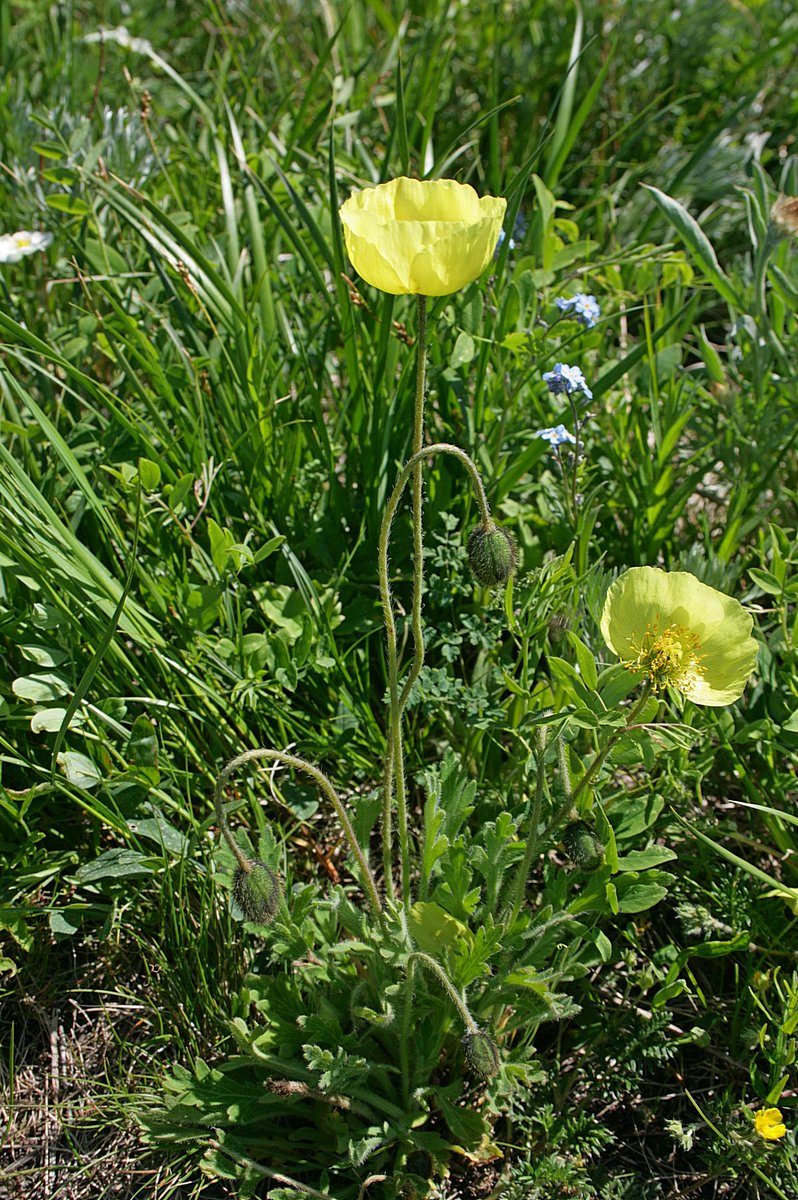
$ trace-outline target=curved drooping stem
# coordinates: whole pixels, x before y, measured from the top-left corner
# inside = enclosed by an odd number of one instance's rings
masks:
[[[391,526],[403,492],[411,475],[421,471],[424,459],[441,452],[457,458],[465,467],[473,482],[482,522],[486,525],[491,522],[491,515],[484,487],[478,469],[467,453],[458,447],[447,443],[435,443],[414,453],[402,469],[384,512],[379,541],[379,584],[387,639],[390,713],[383,783],[383,851],[387,888],[391,889],[392,803],[395,780],[402,881],[402,899],[406,905],[409,898],[409,855],[406,798],[401,728],[401,718],[412,686],[423,664],[423,629],[420,650],[417,643],[413,664],[400,694],[399,688],[397,639],[388,571],[388,550]],[[419,550],[415,550],[416,568],[414,575],[413,612],[417,610],[420,630],[421,596],[423,576],[418,573]]]
[[[466,1034],[475,1034],[480,1031],[467,1006],[464,996],[459,994],[443,968],[429,955],[420,951],[414,951],[407,955],[406,985],[400,1041],[400,1057],[403,1085],[403,1093],[406,1099],[410,1092],[410,1084],[411,1068],[409,1051],[411,1039],[412,1014],[415,988],[415,962],[423,965],[427,970],[436,975],[463,1021]]]
[[[214,801],[218,824],[224,837],[242,870],[248,874],[254,865],[235,840],[227,820],[223,795],[226,782],[238,768],[252,761],[265,760],[283,764],[307,775],[314,781],[332,805],[353,855],[357,861],[370,904],[376,917],[382,921],[382,907],[374,879],[342,802],[330,780],[323,773],[306,761],[291,754],[267,748],[258,748],[241,753],[225,765],[215,784]]]
[[[417,961],[438,978],[464,1023],[466,1033],[471,1034],[479,1032],[479,1027],[469,1011],[463,995],[459,993],[446,972],[434,958],[422,951],[413,951],[408,957],[408,962],[412,960]]]

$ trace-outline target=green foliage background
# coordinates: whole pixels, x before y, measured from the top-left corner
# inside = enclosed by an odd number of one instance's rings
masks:
[[[635,851],[660,843],[677,851],[669,897],[650,912],[606,923],[613,950],[599,979],[573,982],[572,1001],[536,1039],[540,1075],[495,1134],[508,1154],[510,1195],[667,1196],[674,1180],[702,1195],[796,1194],[791,1148],[751,1144],[747,1109],[776,1102],[793,1111],[796,996],[794,913],[726,849],[776,882],[795,888],[796,711],[797,249],[794,238],[768,242],[768,211],[777,193],[798,194],[795,152],[798,16],[789,0],[625,3],[266,3],[0,4],[0,199],[4,231],[43,227],[55,235],[49,252],[0,269],[0,623],[3,653],[0,920],[6,1096],[47,1039],[34,1013],[79,1003],[130,1002],[106,1085],[74,1124],[88,1136],[86,1153],[64,1152],[61,1179],[90,1188],[93,1146],[162,1090],[165,1066],[220,1062],[231,1049],[229,1020],[250,1014],[252,973],[272,953],[231,914],[210,797],[215,774],[231,755],[256,745],[294,746],[337,780],[369,841],[384,744],[385,665],[375,562],[381,510],[411,443],[414,308],[357,283],[345,259],[335,211],[349,190],[403,173],[452,175],[509,201],[508,235],[486,282],[433,304],[429,436],[463,446],[480,465],[496,515],[518,538],[521,560],[509,619],[501,596],[482,596],[462,568],[475,507],[451,466],[435,461],[426,477],[428,663],[411,711],[408,758],[420,823],[424,773],[451,748],[476,789],[472,836],[502,813],[521,814],[530,727],[550,709],[580,704],[572,628],[602,662],[597,616],[610,573],[640,563],[687,569],[754,606],[761,638],[759,674],[733,710],[679,713],[686,741],[632,754],[607,775],[607,801]],[[236,817],[296,887],[352,886],[338,835],[309,787],[278,775],[269,794],[245,780]],[[535,432],[570,415],[541,379],[556,361],[579,362],[594,391],[577,523],[548,447]],[[201,1175],[198,1141],[137,1149],[146,1182],[130,1173],[127,1194],[225,1192]],[[593,292],[603,317],[593,330],[556,320],[555,296]],[[396,523],[390,559],[400,601],[409,606],[411,535],[406,516]],[[11,1143],[4,1164],[14,1187],[47,1185],[40,1164],[27,1176]],[[534,886],[543,888],[563,866],[553,851]],[[584,729],[573,738],[575,755],[595,748]]]

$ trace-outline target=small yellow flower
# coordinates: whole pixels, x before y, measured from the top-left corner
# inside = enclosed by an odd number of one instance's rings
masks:
[[[639,567],[628,569],[609,587],[599,626],[606,642],[630,671],[638,672],[658,691],[670,686],[699,705],[722,706],[738,700],[757,662],[757,643],[751,634],[753,621],[737,600],[707,586],[687,572],[667,572],[659,568]]]
[[[786,1132],[786,1126],[783,1121],[781,1111],[777,1108],[764,1108],[757,1111],[754,1117],[754,1121],[756,1132],[767,1141],[775,1141],[785,1136]]]
[[[450,180],[422,181],[401,177],[384,184],[354,193],[340,208],[348,256],[359,273],[368,283],[389,294],[449,295],[478,278],[489,263],[497,244],[506,207],[505,198],[479,197],[472,187]]]

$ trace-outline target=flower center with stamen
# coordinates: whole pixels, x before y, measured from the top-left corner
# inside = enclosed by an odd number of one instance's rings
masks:
[[[703,675],[702,660],[705,656],[700,654],[700,643],[697,635],[682,625],[672,624],[659,632],[659,618],[649,624],[638,648],[636,643],[631,643],[631,648],[638,653],[624,664],[628,669],[643,674],[657,692],[669,686],[689,695],[696,683]]]

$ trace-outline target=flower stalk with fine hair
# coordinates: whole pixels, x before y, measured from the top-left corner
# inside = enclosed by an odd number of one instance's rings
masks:
[[[447,443],[438,443],[423,448],[413,454],[401,471],[385,509],[380,534],[378,558],[379,585],[387,640],[390,708],[383,786],[383,851],[386,869],[386,887],[391,868],[390,847],[391,813],[394,783],[396,787],[397,813],[402,880],[402,894],[405,904],[409,903],[409,848],[401,721],[410,691],[423,663],[423,636],[400,694],[399,688],[397,636],[392,604],[388,565],[388,550],[392,523],[405,487],[412,472],[414,479],[425,458],[444,453],[457,458],[467,470],[473,484],[483,524],[491,525],[492,520],[486,494],[478,469],[464,450]],[[418,572],[419,557],[415,561],[414,588],[414,614],[416,598],[420,599],[422,581]],[[388,846],[386,850],[386,830],[388,834]],[[420,603],[418,614],[420,624]]]
[[[412,511],[414,558],[412,613],[414,661],[400,696],[398,689],[398,665],[395,628],[387,594],[387,529],[385,525],[385,568],[380,580],[388,643],[390,716],[383,785],[383,853],[387,893],[392,896],[392,805],[394,773],[397,781],[397,815],[402,863],[402,892],[405,905],[409,899],[409,851],[401,740],[401,715],[408,696],[424,662],[422,611],[423,575],[422,468],[420,453],[423,447],[426,374],[427,318],[426,297],[449,295],[477,279],[490,262],[498,240],[506,207],[504,198],[479,197],[472,187],[451,180],[421,181],[403,177],[354,193],[339,209],[347,251],[353,266],[368,283],[392,295],[416,294],[418,312],[417,360],[412,451],[413,487]]]
[[[236,860],[239,870],[249,876],[260,864],[246,855],[234,838],[227,819],[224,804],[224,788],[227,781],[238,768],[251,762],[263,760],[283,764],[310,776],[330,802],[335,812],[351,851],[358,864],[368,900],[376,917],[382,922],[382,907],[374,879],[342,802],[331,782],[323,773],[306,761],[288,753],[266,748],[259,748],[244,752],[227,763],[217,779],[214,795],[214,802],[218,824],[225,839]]]

